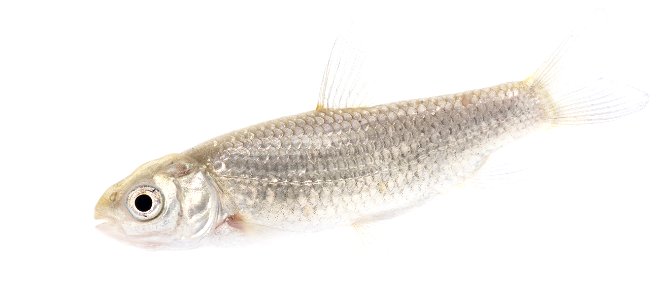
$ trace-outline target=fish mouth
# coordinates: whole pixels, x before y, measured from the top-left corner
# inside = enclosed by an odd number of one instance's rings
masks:
[[[117,195],[113,187],[112,187],[103,194],[98,201],[95,207],[94,216],[96,223],[96,228],[101,231],[107,234],[115,237],[119,237],[119,229],[110,214],[110,208],[112,204],[115,200]]]
[[[101,231],[106,232],[112,231],[115,226],[107,219],[99,219],[101,220],[96,220],[97,222],[96,228]]]
[[[113,220],[106,216],[96,211],[95,216],[96,229],[97,229],[108,235],[115,237],[119,237],[119,229],[113,221]]]
[[[111,218],[102,211],[101,211],[96,208],[95,214],[94,215],[95,223],[96,223],[95,227],[100,230],[105,232],[110,231],[115,227],[113,222]]]
[[[151,239],[150,237],[142,236],[129,236],[125,234],[121,226],[117,223],[107,218],[101,217],[103,218],[96,218],[98,223],[95,227],[105,235],[123,243],[129,245],[141,248],[152,250],[163,248],[166,246],[166,242],[162,241],[158,238]]]
[[[95,228],[100,231],[104,234],[115,239],[122,240],[127,239],[123,233],[122,228],[115,222],[111,219],[107,217],[99,216],[96,214],[96,223]]]

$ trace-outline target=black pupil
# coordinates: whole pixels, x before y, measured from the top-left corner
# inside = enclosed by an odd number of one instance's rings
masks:
[[[143,194],[138,196],[137,197],[134,203],[137,210],[141,211],[142,212],[146,212],[150,210],[152,206],[152,199],[149,195]]]

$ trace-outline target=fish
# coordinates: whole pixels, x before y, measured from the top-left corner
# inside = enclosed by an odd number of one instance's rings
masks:
[[[355,87],[348,75],[356,73],[340,66],[356,66],[344,63],[335,44],[324,75],[320,98],[314,110],[265,122],[216,137],[181,153],[170,154],[142,165],[124,179],[108,188],[96,204],[94,217],[102,222],[98,227],[115,238],[143,247],[191,248],[230,236],[245,237],[263,229],[292,232],[314,231],[337,226],[353,225],[414,207],[444,190],[472,178],[496,150],[508,143],[539,129],[602,122],[618,118],[643,109],[649,96],[640,90],[600,78],[579,87],[564,89],[559,80],[563,45],[535,72],[526,79],[463,92],[369,106],[347,104],[346,95],[353,94]]]

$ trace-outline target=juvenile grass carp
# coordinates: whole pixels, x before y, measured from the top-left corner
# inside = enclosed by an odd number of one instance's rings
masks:
[[[128,177],[108,189],[96,205],[95,218],[107,220],[103,225],[109,233],[130,242],[142,245],[192,246],[213,237],[229,234],[242,234],[250,227],[256,226],[293,231],[308,231],[341,224],[349,224],[413,206],[442,189],[471,177],[484,163],[488,156],[504,143],[537,128],[557,125],[598,122],[628,114],[643,107],[647,99],[646,94],[599,79],[586,87],[559,94],[553,84],[559,55],[555,56],[528,79],[455,94],[425,98],[369,107],[346,107],[329,104],[328,99],[321,99],[316,110],[267,122],[217,137],[180,154],[172,154],[142,165]],[[325,80],[325,90],[332,84]]]

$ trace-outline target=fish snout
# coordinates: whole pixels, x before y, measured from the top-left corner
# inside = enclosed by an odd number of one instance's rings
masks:
[[[102,195],[98,201],[95,207],[94,217],[96,220],[109,219],[111,214],[110,215],[112,204],[116,201],[117,193],[112,187]]]

